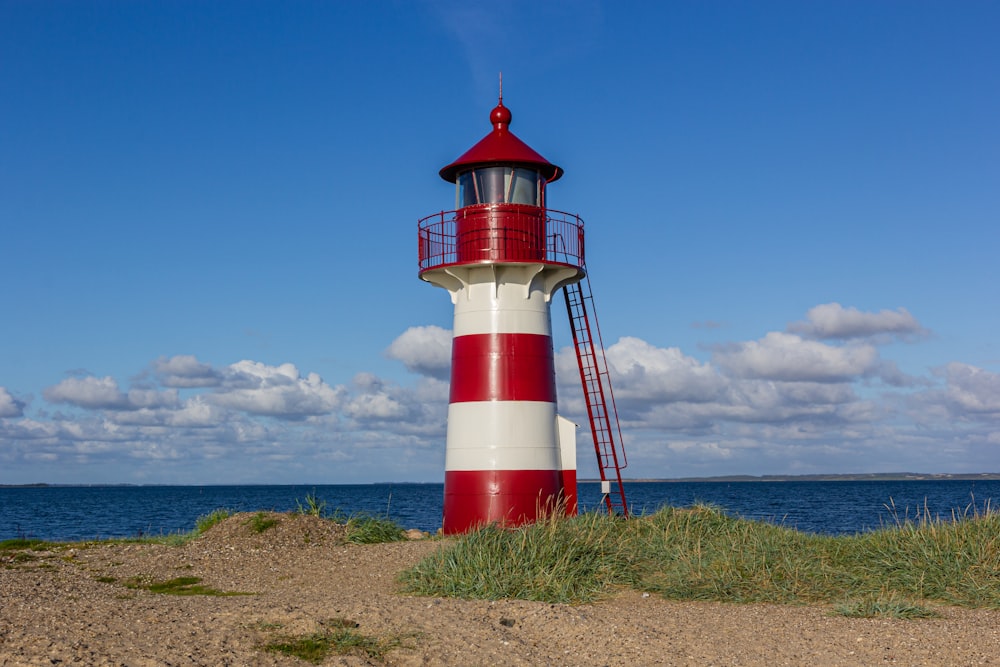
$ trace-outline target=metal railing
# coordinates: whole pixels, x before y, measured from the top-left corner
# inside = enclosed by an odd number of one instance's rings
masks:
[[[524,207],[524,213],[511,212],[509,207],[503,208],[493,205],[486,205],[480,210],[462,209],[458,211],[443,211],[418,220],[419,272],[455,264],[512,261],[532,261],[568,265],[583,269],[585,264],[583,221],[576,215],[555,210]],[[504,224],[495,224],[505,218],[512,218],[511,229],[518,230],[525,226],[516,219],[530,217],[544,222],[544,247],[534,248],[535,242],[506,236]],[[460,247],[462,236],[488,240],[494,247],[469,253]],[[521,252],[526,249],[532,251],[530,258]],[[480,227],[475,227],[480,218],[484,221]]]

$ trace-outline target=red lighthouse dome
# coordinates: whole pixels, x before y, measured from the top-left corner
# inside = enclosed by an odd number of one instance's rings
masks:
[[[536,170],[546,183],[557,180],[564,172],[561,168],[550,163],[510,131],[509,127],[512,117],[510,110],[504,106],[501,99],[490,115],[490,121],[494,128],[492,131],[455,161],[441,169],[439,173],[442,178],[450,182],[456,182],[459,173],[474,168],[481,168],[493,166],[520,166]]]

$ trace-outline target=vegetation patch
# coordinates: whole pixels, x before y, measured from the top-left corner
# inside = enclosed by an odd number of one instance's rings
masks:
[[[391,519],[364,514],[357,514],[346,520],[346,540],[351,543],[362,544],[370,544],[400,541],[405,540],[405,534],[402,528]]]
[[[29,566],[41,569],[47,569],[52,567],[50,563],[40,562],[54,557],[54,552],[64,549],[67,545],[63,543],[48,542],[41,540],[22,538],[0,541],[0,564],[9,569],[24,566]]]
[[[371,544],[401,541],[405,539],[405,530],[387,516],[379,516],[362,512],[349,515],[339,509],[328,512],[326,502],[313,493],[305,495],[305,502],[296,501],[297,508],[296,512],[301,515],[310,516],[329,519],[334,522],[345,526],[345,541],[360,544]]]
[[[28,538],[16,538],[0,541],[0,552],[11,551],[21,551],[25,550],[36,551],[45,551],[54,549],[65,546],[66,544]]]
[[[933,618],[940,617],[939,613],[932,609],[913,602],[894,594],[880,594],[867,596],[863,599],[850,601],[836,605],[833,609],[834,614],[848,617],[869,618],[898,618],[902,619]]]
[[[198,595],[215,596],[236,596],[249,595],[251,593],[222,591],[202,585],[200,577],[179,577],[173,579],[155,582],[145,582],[139,579],[132,579],[124,585],[129,589],[141,589],[160,594],[184,596]]]
[[[265,646],[266,650],[296,657],[313,664],[321,664],[329,654],[347,655],[353,654],[376,660],[382,660],[387,652],[401,645],[399,638],[380,638],[367,636],[357,631],[358,623],[345,619],[332,619],[326,622],[323,630],[303,637],[289,637],[281,638]]]
[[[425,595],[486,599],[512,598],[553,602],[584,602],[600,597],[619,585],[679,600],[709,600],[735,602],[840,603],[849,599],[860,614],[919,617],[924,602],[1000,608],[1000,513],[992,511],[962,515],[946,521],[924,517],[870,533],[836,537],[811,534],[768,523],[731,517],[715,507],[699,506],[688,509],[665,508],[651,515],[625,521],[597,513],[573,518],[554,518],[513,530],[489,526],[465,535],[400,575],[405,591]]]
[[[10,562],[17,564],[22,564],[38,560],[38,556],[28,552],[15,552],[10,558]]]
[[[322,518],[326,516],[326,509],[327,503],[319,498],[314,494],[307,494],[305,498],[305,506],[296,499],[297,512],[302,515],[319,517]]]
[[[602,514],[592,513],[569,519],[550,518],[519,529],[505,529],[487,526],[463,536],[451,547],[438,551],[402,575],[402,583],[407,592],[426,595],[482,599],[510,598],[561,603],[593,601],[603,591],[614,584],[633,583],[635,576],[625,561],[628,549],[621,543],[626,534],[626,521]]]
[[[247,522],[247,524],[254,533],[262,533],[276,526],[279,522],[278,518],[265,512],[261,511],[252,516]]]
[[[217,509],[208,514],[200,516],[196,521],[196,531],[199,535],[204,533],[214,526],[229,518],[232,514],[228,509]]]

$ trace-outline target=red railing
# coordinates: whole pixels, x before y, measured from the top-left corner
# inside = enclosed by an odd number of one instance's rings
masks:
[[[561,264],[585,268],[583,221],[574,214],[528,206],[504,204],[489,204],[468,207],[455,211],[440,212],[418,221],[420,272],[454,264],[509,262],[539,262]]]

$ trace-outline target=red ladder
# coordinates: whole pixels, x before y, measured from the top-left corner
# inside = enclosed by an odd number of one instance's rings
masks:
[[[622,482],[621,472],[627,465],[609,373],[592,294],[589,278],[585,276],[581,281],[564,287],[564,293],[587,407],[602,486],[602,501],[611,515],[617,513],[626,518],[629,514]],[[596,345],[592,331],[597,333]],[[621,462],[617,452],[621,449]],[[588,316],[588,301],[591,306]]]

